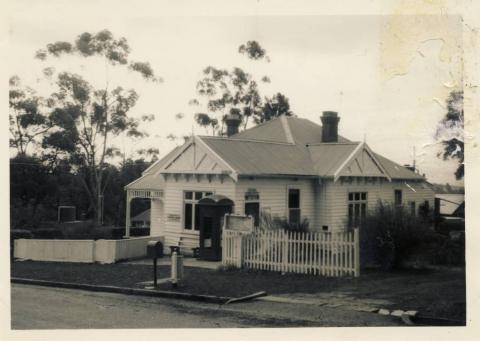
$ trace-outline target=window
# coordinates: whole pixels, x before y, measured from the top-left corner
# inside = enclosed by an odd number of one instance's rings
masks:
[[[199,230],[199,208],[197,204],[199,200],[214,193],[210,192],[189,191],[184,191],[184,229],[189,230]]]
[[[410,201],[409,204],[410,210],[410,214],[413,216],[417,215],[416,214],[416,205],[415,201]]]
[[[358,227],[364,219],[366,215],[367,207],[367,192],[349,192],[348,195],[348,227]]]
[[[254,226],[257,227],[259,226],[259,202],[246,202],[245,205],[245,215],[250,216],[252,216],[254,219]]]
[[[245,194],[245,209],[244,211],[246,216],[252,216],[254,219],[254,226],[259,227],[260,209],[259,198],[259,194],[256,189],[251,188],[253,189],[248,189],[248,190]]]
[[[300,222],[301,217],[300,200],[300,190],[298,189],[288,189],[288,217],[289,223],[294,224],[299,224]]]
[[[395,190],[394,193],[394,203],[395,207],[399,207],[402,206],[402,190]]]

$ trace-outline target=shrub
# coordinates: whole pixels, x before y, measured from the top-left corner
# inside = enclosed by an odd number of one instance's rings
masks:
[[[34,238],[37,239],[64,239],[64,236],[61,230],[56,228],[39,228],[32,230]]]
[[[461,234],[461,237],[457,239],[450,239],[452,237],[444,238],[442,242],[437,244],[434,250],[432,261],[433,264],[442,265],[450,265],[461,266],[465,264],[465,243],[464,234]]]
[[[303,219],[299,224],[290,223],[286,218],[280,217],[274,217],[269,213],[261,212],[260,218],[259,229],[264,230],[275,230],[279,229],[287,231],[302,232],[309,232],[309,222],[307,218]]]
[[[407,210],[402,207],[394,207],[387,203],[379,202],[375,210],[367,215],[363,221],[360,230],[360,244],[362,266],[368,266],[375,265],[380,267],[385,270],[400,266],[403,261],[407,260],[414,250],[420,249],[426,243],[431,243],[437,241],[438,237],[432,229],[430,219],[425,216],[418,217],[410,214]]]

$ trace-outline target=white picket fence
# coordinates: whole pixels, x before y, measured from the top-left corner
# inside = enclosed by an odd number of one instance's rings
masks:
[[[250,234],[227,230],[223,231],[223,237],[222,249],[223,255],[222,260],[223,264],[243,268],[272,271],[298,273],[336,277],[343,276],[359,276],[359,237],[358,228],[352,231],[340,232],[292,232],[281,230],[257,231]]]

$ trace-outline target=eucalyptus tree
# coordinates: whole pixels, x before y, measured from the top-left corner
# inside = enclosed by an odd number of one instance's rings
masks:
[[[19,76],[11,76],[9,83],[9,120],[10,142],[10,147],[16,149],[18,155],[27,155],[30,146],[35,146],[39,144],[41,137],[51,129],[51,124],[48,115],[48,109],[47,104],[43,98],[36,93],[34,89],[27,87],[22,87]]]
[[[199,99],[192,99],[189,104],[198,108],[202,99],[206,100],[204,110],[197,110],[195,114],[195,120],[198,125],[211,130],[212,135],[223,134],[226,116],[231,113],[237,113],[242,119],[244,130],[252,117],[255,123],[262,122],[283,114],[291,115],[287,98],[280,94],[283,105],[277,106],[276,97],[262,99],[259,87],[260,83],[270,83],[270,78],[264,75],[260,80],[256,80],[254,76],[241,68],[235,67],[230,70],[209,66],[203,70],[203,77],[196,83],[196,89]],[[270,63],[270,58],[257,41],[249,41],[245,44],[240,45],[238,52],[250,59],[256,61],[263,60]],[[286,102],[288,108],[284,111]]]
[[[150,63],[130,60],[130,46],[125,38],[116,38],[108,29],[95,33],[83,32],[73,42],[59,41],[50,44],[36,53],[36,58],[45,61],[68,56],[75,56],[81,58],[91,58],[103,69],[105,82],[103,86],[96,87],[79,74],[71,72],[60,72],[55,75],[55,89],[49,100],[51,108],[50,119],[53,129],[43,138],[43,147],[48,151],[47,155],[52,162],[58,159],[67,159],[74,166],[74,170],[81,176],[83,186],[89,197],[97,222],[102,223],[102,213],[103,197],[111,171],[107,160],[122,153],[112,144],[112,138],[121,134],[134,138],[141,138],[147,134],[139,129],[141,121],[151,121],[155,117],[146,114],[139,119],[130,116],[130,112],[137,102],[139,95],[134,89],[126,89],[118,84],[112,84],[111,70],[122,68],[141,75],[145,81],[160,83],[162,79],[156,76]],[[53,68],[47,68],[51,77]]]
[[[443,151],[437,155],[445,160],[450,159],[456,159],[459,163],[455,175],[457,179],[462,179],[464,176],[464,123],[463,90],[454,90],[449,95],[446,101],[447,112],[442,120],[438,123],[436,133],[436,138],[443,146]]]

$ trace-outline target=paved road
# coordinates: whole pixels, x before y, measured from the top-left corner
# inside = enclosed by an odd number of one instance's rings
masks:
[[[179,300],[136,296],[108,293],[100,293],[76,290],[12,284],[12,329],[116,328],[174,328],[273,327],[324,326],[397,325],[398,321],[371,313],[351,312],[314,306],[268,302],[252,302],[223,306]]]

